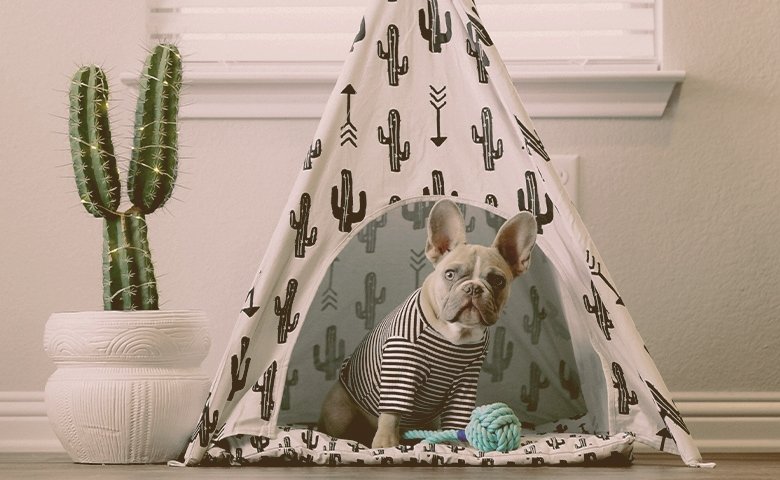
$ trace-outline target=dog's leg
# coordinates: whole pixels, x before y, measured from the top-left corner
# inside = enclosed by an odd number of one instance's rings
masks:
[[[319,431],[334,437],[353,440],[365,445],[370,443],[376,430],[376,418],[362,411],[353,401],[341,383],[337,381],[331,389],[324,400],[318,425]]]
[[[318,427],[320,432],[339,438],[344,438],[353,423],[359,419],[360,412],[356,407],[341,383],[337,381],[327,394],[322,406]]]
[[[372,442],[372,448],[387,448],[396,446],[400,444],[400,425],[401,415],[394,413],[384,412],[379,415],[378,421],[377,430]]]

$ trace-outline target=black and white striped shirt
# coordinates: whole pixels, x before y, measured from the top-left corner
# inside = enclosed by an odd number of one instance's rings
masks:
[[[403,304],[390,314],[365,337],[353,354],[343,362],[340,373],[340,380],[355,402],[368,413],[377,416],[382,412],[400,413],[402,427],[418,427],[429,423],[440,416],[442,429],[461,429],[465,427],[475,406],[478,378],[488,345],[487,329],[480,342],[457,345],[445,339],[425,319],[420,304],[420,290],[416,290]]]

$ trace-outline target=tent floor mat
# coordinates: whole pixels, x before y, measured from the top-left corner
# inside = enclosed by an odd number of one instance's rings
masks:
[[[480,466],[535,466],[604,465],[629,466],[633,459],[633,446],[636,437],[629,432],[610,435],[523,432],[521,445],[517,450],[506,452],[480,452],[467,444],[459,443],[434,445],[424,441],[411,446],[403,445],[391,448],[372,449],[353,441],[335,438],[310,429],[290,427],[280,428],[277,438],[243,435],[229,437],[210,450],[201,465],[266,465],[270,466],[289,465],[365,465]]]

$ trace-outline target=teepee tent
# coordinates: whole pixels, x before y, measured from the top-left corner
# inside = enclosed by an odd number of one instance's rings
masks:
[[[315,424],[324,393],[336,379],[339,366],[371,327],[404,300],[431,268],[424,257],[425,221],[433,201],[445,195],[460,203],[472,243],[490,243],[502,221],[525,209],[537,216],[538,238],[529,272],[514,282],[511,300],[494,329],[479,385],[479,403],[501,401],[509,404],[526,424],[550,432],[607,436],[629,432],[639,441],[660,450],[681,455],[690,466],[701,462],[698,450],[572,202],[565,191],[472,0],[376,0],[364,18],[313,140],[304,145],[300,172],[251,288],[241,294],[246,300],[184,459],[187,464],[198,464],[210,448],[244,438],[259,452],[279,434],[279,425],[290,423]],[[308,445],[315,447],[309,430]]]

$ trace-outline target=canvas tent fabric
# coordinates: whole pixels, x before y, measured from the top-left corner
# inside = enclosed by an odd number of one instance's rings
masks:
[[[209,449],[245,438],[277,438],[281,423],[315,423],[324,392],[335,380],[339,365],[371,327],[418,286],[430,268],[423,255],[426,216],[433,201],[446,195],[461,204],[472,243],[490,243],[500,222],[525,209],[537,216],[538,237],[529,272],[514,283],[512,297],[493,333],[479,386],[479,403],[507,402],[524,422],[556,431],[606,436],[631,432],[630,438],[681,457],[689,465],[700,465],[701,457],[596,248],[559,179],[475,5],[471,0],[375,0],[366,13],[313,139],[302,140],[301,169],[251,288],[242,294],[244,304],[184,458],[186,465],[198,464]]]

